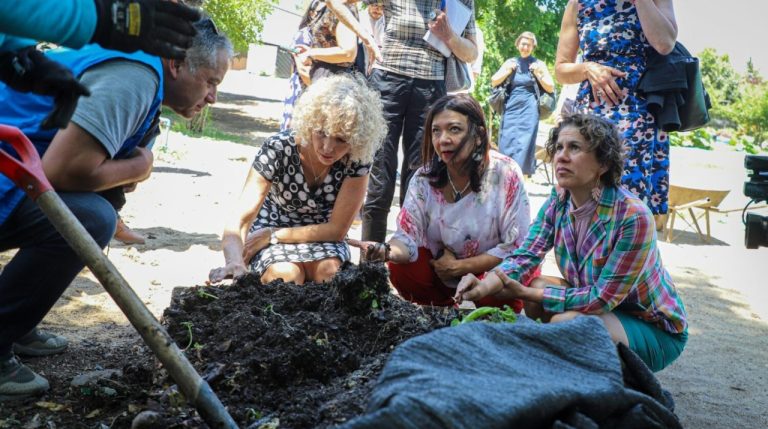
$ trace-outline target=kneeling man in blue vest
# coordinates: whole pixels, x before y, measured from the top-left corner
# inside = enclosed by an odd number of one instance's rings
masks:
[[[80,98],[70,123],[63,129],[43,129],[40,124],[54,107],[53,97],[17,92],[0,83],[0,123],[17,127],[29,137],[41,156],[44,172],[62,199],[101,247],[106,246],[115,231],[117,217],[116,212],[124,202],[124,189],[149,178],[154,157],[147,146],[156,135],[160,109],[163,104],[188,119],[216,100],[217,87],[227,72],[232,55],[232,47],[225,35],[220,35],[210,18],[195,22],[197,34],[184,60],[163,59],[138,51],[131,54],[105,49],[95,43],[77,50],[59,49],[49,51],[46,56],[70,69],[92,95]],[[44,393],[50,387],[46,380],[21,363],[17,355],[47,355],[63,351],[68,343],[63,337],[40,331],[37,326],[84,265],[36,205],[4,175],[0,175],[0,250],[20,249],[0,273],[0,401]],[[0,142],[3,149],[13,154],[9,145]]]

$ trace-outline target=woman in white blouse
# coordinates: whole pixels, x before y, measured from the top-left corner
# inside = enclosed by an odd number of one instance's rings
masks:
[[[404,203],[398,217],[398,229],[388,243],[362,242],[350,239],[350,244],[360,247],[366,259],[388,261],[391,282],[403,298],[422,305],[452,305],[456,286],[463,275],[483,273],[497,265],[524,242],[530,222],[530,209],[519,166],[510,158],[491,150],[483,111],[477,101],[469,95],[459,94],[442,97],[432,106],[426,117],[424,140],[422,146],[422,165],[411,180]],[[499,306],[507,304],[520,311],[522,304],[518,301],[502,301],[489,297],[475,304]]]

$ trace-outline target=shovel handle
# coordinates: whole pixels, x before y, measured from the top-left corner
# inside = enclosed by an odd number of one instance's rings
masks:
[[[34,201],[43,193],[52,190],[52,186],[45,176],[42,168],[41,161],[36,149],[30,141],[18,128],[0,124],[0,140],[7,143],[16,151],[20,159],[15,158],[0,146],[0,172],[8,177]]]
[[[202,379],[180,349],[111,262],[103,253],[98,245],[55,192],[47,192],[53,190],[42,169],[41,161],[34,146],[18,128],[0,124],[0,140],[9,144],[14,148],[20,159],[13,156],[0,147],[0,173],[5,174],[35,201],[51,223],[98,279],[154,353],[165,366],[170,375],[178,384],[183,394],[197,409],[203,419],[212,428],[236,429],[237,425],[206,381]]]

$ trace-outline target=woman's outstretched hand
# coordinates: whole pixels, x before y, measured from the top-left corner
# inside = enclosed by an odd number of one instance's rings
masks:
[[[212,269],[209,274],[209,278],[206,284],[216,284],[228,278],[237,279],[247,273],[247,269],[242,262],[233,262],[221,267]]]
[[[621,77],[626,77],[627,73],[611,67],[592,62],[586,63],[586,75],[591,85],[594,100],[599,102],[604,101],[610,106],[618,105],[624,97],[624,93],[616,82],[616,78]]]
[[[379,261],[386,262],[387,252],[385,243],[383,243],[372,241],[363,241],[349,238],[346,240],[349,245],[361,249],[362,260],[371,261]]]
[[[464,300],[473,301],[477,301],[487,296],[494,295],[502,290],[504,286],[499,276],[493,271],[486,273],[482,280],[470,273],[463,276],[459,283],[453,300],[460,305]]]

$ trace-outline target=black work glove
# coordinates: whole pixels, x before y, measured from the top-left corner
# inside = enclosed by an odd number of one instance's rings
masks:
[[[49,59],[34,47],[34,45],[14,52],[8,52],[0,54],[0,80],[4,81],[11,89],[20,92],[32,92],[39,95],[52,96],[55,104],[54,109],[47,115],[42,124],[42,129],[65,128],[69,122],[75,109],[80,96],[90,96],[89,90],[79,82],[68,68],[56,62]]]
[[[192,24],[201,18],[200,12],[196,9],[166,0],[95,0],[98,18],[96,31],[91,41],[99,44],[104,48],[128,52],[142,50],[152,55],[179,60],[184,58],[186,49],[190,47],[196,32]]]

